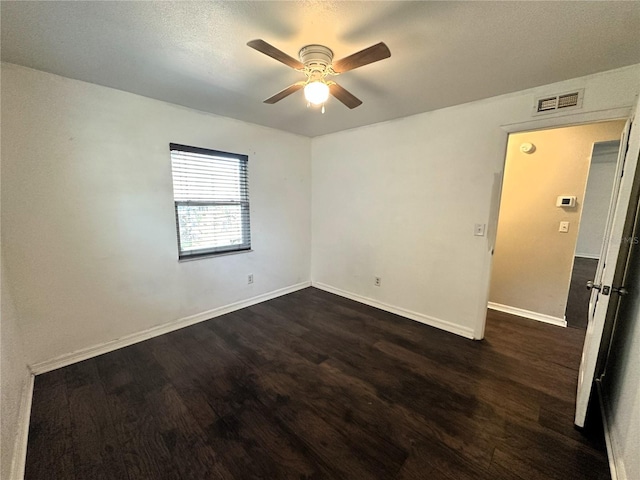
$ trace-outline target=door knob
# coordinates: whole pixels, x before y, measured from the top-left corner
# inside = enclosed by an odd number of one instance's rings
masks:
[[[621,296],[624,296],[628,294],[629,293],[628,290],[624,287],[612,287],[612,289],[611,290]]]
[[[593,281],[589,281],[586,283],[586,287],[589,291],[593,289],[597,290],[601,290],[602,286],[601,284],[597,285],[595,285]]]

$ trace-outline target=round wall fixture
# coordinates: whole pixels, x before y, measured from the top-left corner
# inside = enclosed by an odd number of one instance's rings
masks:
[[[535,145],[534,145],[531,143],[523,143],[520,147],[520,151],[523,153],[528,154],[532,154],[536,149]]]

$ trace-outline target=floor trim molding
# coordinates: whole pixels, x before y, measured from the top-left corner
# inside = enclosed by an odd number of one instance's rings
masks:
[[[33,374],[37,375],[60,368],[149,339],[167,333],[244,308],[311,286],[311,282],[307,281],[269,292],[244,300],[189,316],[106,342],[82,349],[47,360],[30,365],[30,369]]]
[[[475,339],[473,329],[457,325],[450,322],[399,307],[381,302],[376,300],[353,293],[319,282],[312,282],[312,286],[319,289],[377,308],[381,309],[436,328],[470,339]]]
[[[608,411],[610,411],[608,402],[604,393],[601,382],[598,378],[595,383],[596,383],[600,406],[605,441],[611,476],[612,480],[627,480],[624,465],[617,461],[612,434],[610,427]]]
[[[34,375],[29,372],[29,377],[23,389],[18,419],[18,431],[16,436],[10,474],[11,479],[19,480],[24,478],[29,430],[30,424],[30,418],[34,387]]]
[[[488,308],[510,314],[546,323],[562,327],[567,327],[567,322],[565,317],[561,318],[535,312],[492,302],[488,302]]]

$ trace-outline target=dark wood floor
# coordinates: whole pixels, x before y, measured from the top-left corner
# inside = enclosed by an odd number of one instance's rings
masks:
[[[474,342],[316,289],[310,288],[36,377],[27,458],[26,479],[457,479],[610,479],[601,432],[580,433],[574,429],[572,419],[577,374],[584,331],[559,328],[490,311],[484,341]]]
[[[566,313],[567,327],[586,329],[588,321],[588,308],[590,296],[590,292],[586,288],[587,281],[594,280],[597,266],[599,260],[580,257],[575,257],[567,303]]]

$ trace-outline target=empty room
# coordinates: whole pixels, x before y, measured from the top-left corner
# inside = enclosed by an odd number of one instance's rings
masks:
[[[4,480],[167,479],[640,480],[640,121],[640,2],[170,1],[0,1],[1,69],[1,156],[0,477]]]

